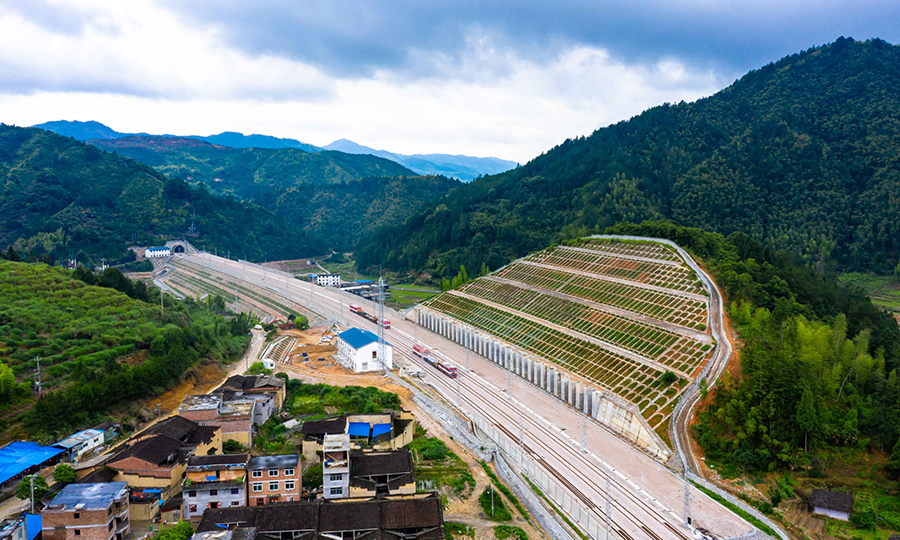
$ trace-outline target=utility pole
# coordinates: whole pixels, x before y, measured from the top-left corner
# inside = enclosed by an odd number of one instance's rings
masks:
[[[30,477],[30,489],[31,509],[31,514],[34,515],[34,475],[33,473]]]
[[[161,403],[157,403],[155,407],[156,409],[158,420],[159,421],[161,417]]]
[[[611,535],[611,481],[609,476],[607,476],[606,483],[606,498],[605,511],[606,533],[606,539],[609,540]]]
[[[520,464],[524,465],[525,461],[524,436],[524,426],[522,409],[521,404],[518,410],[518,433],[520,452],[521,459]]]
[[[587,415],[585,414],[582,418],[582,450],[584,453],[588,453],[587,438]]]
[[[160,291],[160,299],[161,311],[161,315],[164,315],[164,292],[161,288]]]
[[[470,349],[467,347],[465,347],[466,357],[466,370],[470,372]]]
[[[379,310],[377,326],[378,332],[378,353],[384,376],[389,375],[385,361],[384,316],[384,292],[385,286],[383,277],[379,277],[378,286],[378,290]]]
[[[40,365],[41,359],[38,355],[35,359],[36,365],[34,372],[34,388],[37,394],[40,395],[42,390],[41,374]]]
[[[683,466],[684,490],[684,510],[684,528],[690,528],[691,524],[690,509],[689,511],[690,498],[689,483],[687,477],[687,468],[686,463]]]

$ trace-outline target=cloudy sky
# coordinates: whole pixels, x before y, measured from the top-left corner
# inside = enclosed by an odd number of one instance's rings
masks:
[[[663,102],[690,101],[722,89],[745,72],[790,53],[833,41],[839,36],[900,42],[900,3],[895,0],[776,1],[768,0],[611,0],[537,1],[403,0],[0,0],[0,122],[25,126],[56,119],[100,121],[119,131],[205,135],[228,130],[276,135],[319,145],[344,137],[366,145],[408,154],[437,152],[499,157],[524,162],[567,138],[582,135]]]

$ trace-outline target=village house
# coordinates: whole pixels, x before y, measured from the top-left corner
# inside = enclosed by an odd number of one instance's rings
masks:
[[[219,426],[202,426],[180,416],[173,416],[162,421],[127,440],[113,452],[105,466],[117,472],[115,480],[127,482],[132,491],[132,515],[139,520],[152,520],[158,516],[162,506],[168,501],[175,500],[181,495],[182,483],[188,460],[193,455],[209,455],[222,453],[222,440]],[[177,502],[176,507],[182,506]]]
[[[247,465],[248,477],[248,506],[259,506],[275,502],[296,501],[300,499],[302,484],[301,476],[302,468],[299,454],[285,455],[251,457]]]
[[[393,451],[354,451],[350,452],[349,483],[349,497],[364,497],[369,498],[386,495],[412,494],[416,492],[416,486],[412,456],[409,450],[404,449]]]
[[[249,454],[230,455],[192,456],[188,462],[182,489],[183,507],[182,515],[184,519],[199,520],[205,510],[231,506],[246,506],[246,479]]]
[[[392,538],[408,540],[443,540],[445,536],[441,503],[437,493],[385,497],[377,500],[345,499],[334,501],[319,500],[312,502],[290,502],[274,505],[212,509],[205,512],[193,540],[266,540],[330,538],[335,539]]]
[[[113,482],[109,483],[79,483],[66,485],[41,513],[42,525],[42,538],[46,540],[124,540],[130,531],[129,492],[126,482]]]
[[[853,508],[854,498],[851,493],[836,492],[822,489],[814,489],[811,495],[809,503],[813,513],[827,516],[838,520],[848,521]]]
[[[415,427],[414,418],[410,411],[401,410],[366,414],[346,414],[333,418],[315,421],[304,422],[301,429],[303,436],[301,452],[306,460],[318,460],[317,456],[321,453],[325,435],[346,434],[350,436],[351,449],[370,448],[377,450],[396,450],[409,444],[413,439]]]

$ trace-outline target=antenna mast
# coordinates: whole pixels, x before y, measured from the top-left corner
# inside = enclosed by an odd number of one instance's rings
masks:
[[[379,310],[377,326],[378,334],[378,353],[384,376],[387,376],[388,372],[385,361],[384,314],[384,286],[385,288],[383,277],[380,277],[378,283],[378,306]]]

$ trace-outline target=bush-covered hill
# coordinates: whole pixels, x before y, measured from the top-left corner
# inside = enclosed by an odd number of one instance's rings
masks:
[[[312,185],[306,184],[257,196],[255,202],[272,210],[291,224],[309,233],[311,237],[319,239],[331,249],[349,251],[354,249],[359,239],[382,227],[400,225],[425,204],[439,199],[462,183],[444,176],[401,176],[396,177],[369,178],[362,181]]]
[[[296,148],[271,149],[265,148],[235,148],[213,144],[193,138],[157,136],[131,136],[115,139],[102,139],[86,141],[99,148],[135,159],[152,167],[170,177],[183,179],[192,183],[203,182],[211,192],[222,194],[232,194],[242,199],[250,198],[261,192],[287,189],[303,184],[321,184],[352,181],[375,176],[416,175],[412,171],[395,162],[369,155],[355,155],[332,151],[310,153]]]
[[[14,244],[18,252],[54,261],[81,252],[95,258],[119,259],[126,256],[128,244],[151,245],[171,236],[180,237],[195,223],[199,235],[190,238],[194,243],[231,251],[256,259],[301,256],[323,249],[269,211],[255,205],[215,196],[202,189],[191,188],[181,181],[170,180],[148,166],[44,130],[0,125],[0,245]]]
[[[96,277],[82,269],[71,272],[58,267],[0,260],[0,376],[0,410],[6,410],[0,430],[5,430],[9,420],[21,419],[30,433],[58,437],[97,421],[113,407],[127,404],[159,392],[182,378],[191,367],[204,358],[224,360],[241,355],[247,345],[248,318],[234,317],[229,321],[207,309],[167,297],[164,316],[160,310],[159,291],[127,281],[117,269],[111,269]],[[45,392],[35,403],[31,389],[36,356],[41,358],[41,376]],[[8,410],[26,408],[33,404],[21,418],[12,418]],[[77,276],[99,284],[89,286]]]
[[[284,217],[287,222],[333,250],[353,250],[358,240],[381,227],[401,224],[424,204],[439,199],[462,183],[442,176],[419,176],[393,161],[369,155],[357,155],[334,151],[308,153],[298,149],[233,148],[218,146],[193,138],[150,136],[134,136],[115,139],[87,141],[100,148],[133,158],[153,167],[170,177],[203,184],[213,193],[232,194],[240,199],[252,201]]]
[[[361,264],[425,270],[444,276],[455,273],[460,264],[476,269],[485,260],[492,269],[515,257],[543,247],[563,237],[591,232],[621,221],[672,218],[675,222],[727,234],[742,230],[755,239],[799,253],[809,263],[823,266],[833,263],[848,269],[891,270],[900,253],[900,48],[880,40],[860,42],[842,38],[835,43],[796,54],[752,72],[711,97],[688,103],[661,105],[627,121],[597,130],[589,137],[567,141],[516,170],[471,182],[414,216],[403,226],[382,231],[360,244]]]

